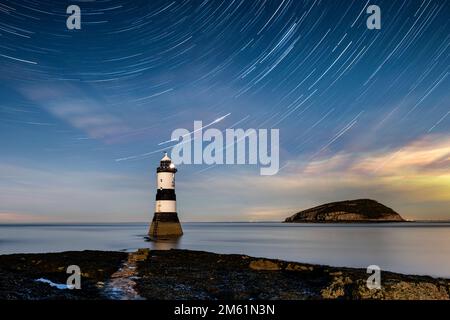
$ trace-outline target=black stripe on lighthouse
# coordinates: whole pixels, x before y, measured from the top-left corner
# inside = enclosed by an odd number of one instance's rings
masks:
[[[176,200],[176,196],[175,191],[174,189],[158,189],[157,191],[156,198],[157,202],[159,200]]]
[[[179,220],[176,212],[166,212],[162,213],[155,213],[153,218],[152,222],[170,222],[179,223]]]

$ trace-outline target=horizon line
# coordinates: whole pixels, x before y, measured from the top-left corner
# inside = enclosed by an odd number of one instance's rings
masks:
[[[111,224],[151,224],[147,221],[144,222],[140,221],[129,221],[125,222],[121,221],[101,222],[73,221],[68,222],[66,221],[51,221],[45,222],[42,221],[38,222],[0,222],[0,226],[9,225],[60,225],[83,224],[87,225],[104,224],[104,225]],[[285,223],[285,220],[264,220],[252,221],[247,220],[243,221],[183,221],[180,223],[245,223]],[[432,223],[450,223],[450,219],[426,219],[408,220],[410,219],[401,222],[416,222],[423,223],[427,222]],[[340,224],[339,222],[322,223],[312,222],[306,222],[304,223],[289,223],[292,224],[309,224],[313,225]],[[374,224],[387,223],[393,223],[391,222],[378,222]],[[365,223],[356,222],[353,224],[363,224]],[[350,224],[352,223],[342,223],[342,225]],[[402,223],[400,222],[394,222],[397,223]]]

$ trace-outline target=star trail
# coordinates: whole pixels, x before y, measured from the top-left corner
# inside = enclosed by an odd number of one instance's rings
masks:
[[[130,219],[145,220],[152,196],[152,169],[171,140],[170,135],[175,128],[192,128],[193,121],[200,120],[221,130],[237,125],[242,128],[276,128],[280,130],[280,174],[272,179],[259,177],[255,166],[181,166],[180,171],[180,203],[184,203],[188,218],[201,220],[204,213],[217,209],[217,219],[246,219],[245,213],[254,207],[286,205],[286,211],[342,197],[385,197],[412,217],[449,217],[450,197],[450,2],[442,0],[344,0],[264,0],[134,1],[102,0],[98,1],[0,0],[0,134],[1,138],[0,181],[0,211],[48,215],[53,218],[86,220],[95,212],[97,221],[109,212],[116,212],[111,219],[121,219],[130,211]],[[100,175],[93,186],[86,205],[61,211],[53,208],[47,198],[69,197],[85,187],[95,175]],[[279,203],[258,202],[258,195],[282,192],[283,178],[299,186],[297,192],[279,199]],[[197,197],[191,181],[199,184],[197,188],[217,199],[214,207],[194,210]],[[81,30],[69,30],[66,26],[68,5],[78,5],[81,10]],[[378,5],[381,10],[381,29],[370,29],[366,26],[368,5]],[[122,193],[129,195],[121,205],[113,204],[100,208],[110,196]],[[300,191],[306,182],[314,188],[314,195]],[[415,193],[428,194],[412,204],[410,200]],[[34,198],[28,191],[42,188]],[[55,201],[57,207],[64,207],[63,200]]]

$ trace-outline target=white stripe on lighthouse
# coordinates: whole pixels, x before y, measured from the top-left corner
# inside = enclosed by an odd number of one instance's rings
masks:
[[[176,201],[170,200],[157,200],[155,206],[155,212],[157,213],[172,212],[176,212]]]
[[[175,189],[175,178],[174,173],[170,172],[161,172],[157,173],[157,188],[160,189]]]

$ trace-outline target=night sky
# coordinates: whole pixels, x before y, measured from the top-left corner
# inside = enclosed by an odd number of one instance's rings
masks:
[[[177,175],[177,197],[181,221],[238,221],[279,220],[299,210],[331,201],[361,198],[373,198],[391,207],[408,219],[450,219],[450,2],[442,0],[268,1],[245,0],[223,1],[78,1],[0,0],[0,222],[93,221],[149,221],[153,215],[155,188],[155,170],[162,155],[161,142],[169,140],[173,130],[179,128],[193,129],[194,119],[209,123],[228,114],[215,128],[280,129],[280,172],[273,176],[260,176],[258,165],[180,165]],[[368,30],[366,7],[372,3],[381,7],[381,30]],[[81,30],[68,30],[66,9],[71,3],[81,7]]]

